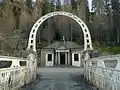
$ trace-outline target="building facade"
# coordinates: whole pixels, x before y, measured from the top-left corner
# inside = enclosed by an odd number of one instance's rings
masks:
[[[41,66],[59,66],[63,65],[68,66],[72,66],[81,67],[83,62],[82,63],[82,59],[81,57],[83,49],[82,51],[81,46],[69,41],[64,42],[66,41],[62,42],[56,42],[50,45],[49,45],[41,50],[41,62],[40,60]]]

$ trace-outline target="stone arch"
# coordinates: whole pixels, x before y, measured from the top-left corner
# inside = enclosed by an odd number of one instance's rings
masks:
[[[53,17],[54,16],[60,16],[58,15],[62,16],[66,16],[74,20],[79,24],[82,29],[84,36],[84,51],[89,50],[93,50],[91,36],[89,30],[87,26],[80,18],[73,14],[68,12],[59,11],[57,12],[52,12],[47,14],[39,19],[33,26],[30,32],[28,44],[27,50],[32,50],[36,52],[36,37],[39,26],[46,20],[49,18]]]

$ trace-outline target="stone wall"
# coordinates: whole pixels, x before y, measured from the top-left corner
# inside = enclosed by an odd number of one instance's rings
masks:
[[[113,55],[111,56],[101,56],[103,57],[89,59],[85,61],[85,78],[91,83],[97,87],[101,90],[119,90],[120,88],[120,77],[119,79],[120,75],[120,55]]]

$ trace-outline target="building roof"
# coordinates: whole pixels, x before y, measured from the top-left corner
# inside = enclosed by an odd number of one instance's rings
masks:
[[[63,49],[64,48],[69,49],[76,48],[81,49],[83,47],[70,41],[62,42],[58,41],[56,42],[52,43],[54,44],[49,45],[43,49],[52,49],[50,48],[59,49]]]

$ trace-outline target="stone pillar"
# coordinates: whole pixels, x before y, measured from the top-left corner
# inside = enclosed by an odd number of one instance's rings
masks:
[[[60,52],[58,52],[58,63],[60,66]]]
[[[65,54],[65,65],[68,65],[68,55],[66,51]]]
[[[59,64],[58,63],[58,53],[56,51],[55,56],[55,65]]]
[[[68,52],[68,65],[70,65],[70,59],[71,61],[70,56],[70,52]]]

